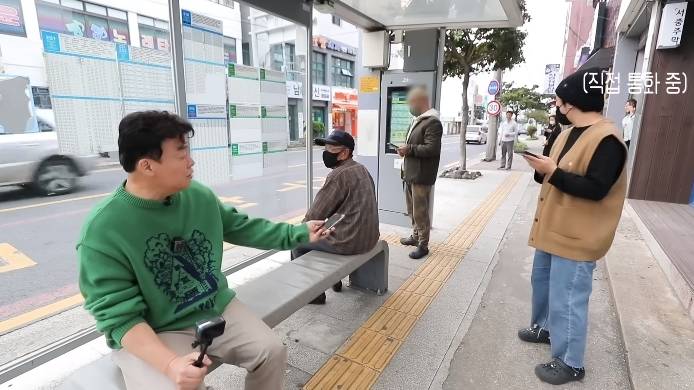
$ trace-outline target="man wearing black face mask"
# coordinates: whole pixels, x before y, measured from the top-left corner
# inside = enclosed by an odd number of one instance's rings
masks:
[[[367,252],[375,246],[379,238],[379,224],[374,182],[367,169],[361,164],[353,160],[354,140],[350,134],[343,131],[333,131],[327,138],[314,140],[316,145],[324,146],[323,161],[326,167],[332,169],[322,187],[318,192],[311,207],[306,214],[304,220],[324,220],[335,214],[345,214],[344,219],[336,225],[333,233],[325,239],[315,243],[300,246],[292,252],[292,260],[312,250],[316,250],[345,255],[353,255]],[[327,296],[323,293],[310,303],[315,304],[324,304]],[[343,284],[339,281],[332,289],[337,292],[341,290]]]

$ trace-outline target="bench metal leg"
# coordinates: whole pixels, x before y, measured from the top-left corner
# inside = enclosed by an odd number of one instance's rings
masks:
[[[354,287],[376,293],[378,295],[384,294],[388,288],[388,248],[387,244],[382,251],[369,261],[365,263],[359,268],[350,274],[350,287]]]

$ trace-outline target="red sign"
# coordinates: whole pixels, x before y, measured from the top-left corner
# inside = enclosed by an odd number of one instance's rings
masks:
[[[358,105],[358,92],[356,89],[346,88],[333,87],[332,91],[333,93],[332,102],[335,104],[351,105],[356,106]]]
[[[497,115],[500,113],[501,109],[501,105],[498,101],[494,100],[493,100],[488,103],[487,107],[487,111],[489,115]]]
[[[0,0],[0,34],[7,34],[21,36],[26,36],[26,34],[22,12],[21,7],[21,0]]]

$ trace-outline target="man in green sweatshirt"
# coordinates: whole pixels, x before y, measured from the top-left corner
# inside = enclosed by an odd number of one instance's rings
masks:
[[[95,317],[98,330],[104,333],[109,346],[115,350],[114,359],[122,371],[128,389],[204,389],[203,380],[212,359],[242,367],[248,371],[245,389],[281,390],[286,362],[286,348],[266,324],[252,314],[235,296],[221,270],[223,241],[263,249],[289,250],[302,243],[318,241],[328,233],[322,228],[323,221],[311,221],[297,226],[251,218],[221,203],[210,189],[192,180],[194,162],[191,158],[189,140],[195,134],[192,126],[182,118],[166,112],[148,111],[133,113],[123,118],[119,126],[119,159],[128,176],[126,182],[94,208],[83,227],[78,245],[80,290],[85,299],[85,307]],[[191,345],[194,339],[193,326],[196,321],[221,316],[226,320],[226,332],[214,341],[201,368],[192,365],[198,355]]]

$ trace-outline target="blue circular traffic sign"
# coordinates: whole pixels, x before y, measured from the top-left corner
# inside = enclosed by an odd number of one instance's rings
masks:
[[[500,86],[498,81],[496,80],[491,80],[488,86],[488,93],[491,95],[495,95],[499,92]]]

